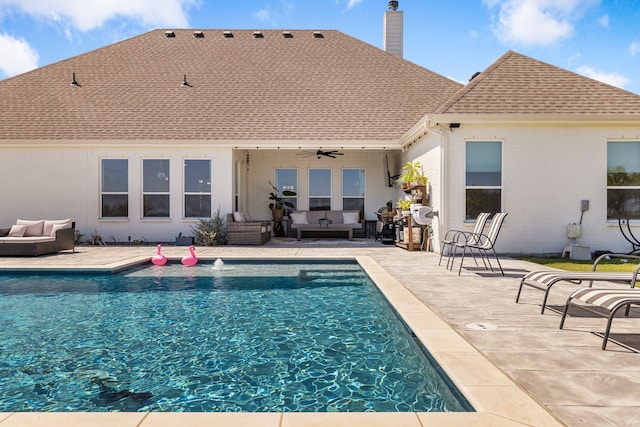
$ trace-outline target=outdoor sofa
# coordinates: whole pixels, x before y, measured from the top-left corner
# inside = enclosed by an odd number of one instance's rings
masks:
[[[339,232],[346,232],[349,240],[353,237],[353,232],[363,230],[363,225],[360,210],[319,210],[317,211],[294,211],[289,214],[290,219],[287,234],[289,237],[295,235],[300,241],[303,232],[312,232],[315,234],[328,234],[333,235]]]
[[[56,253],[63,250],[70,250],[75,251],[75,223],[71,219],[59,220],[19,220],[12,227],[8,228],[0,229],[0,256],[36,256]]]

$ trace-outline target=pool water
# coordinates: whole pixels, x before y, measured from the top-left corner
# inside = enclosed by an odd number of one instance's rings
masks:
[[[307,412],[414,411],[472,411],[471,406],[442,373],[356,263],[228,262],[219,268],[207,263],[188,268],[180,265],[150,266],[114,275],[0,275],[0,412],[15,411],[303,411]]]

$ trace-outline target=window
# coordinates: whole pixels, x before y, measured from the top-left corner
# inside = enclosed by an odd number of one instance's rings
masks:
[[[277,168],[275,171],[275,186],[280,192],[281,195],[283,191],[290,191],[298,193],[298,178],[297,169],[289,169]],[[293,209],[285,205],[285,211],[296,211],[298,206],[297,201],[297,196],[292,196],[290,197],[283,197],[283,201],[293,204]]]
[[[640,219],[640,141],[613,141],[607,143],[607,219],[616,219],[620,218],[631,219]]]
[[[101,159],[101,218],[128,218],[128,159]]]
[[[309,169],[309,211],[324,210],[331,210],[331,169]]]
[[[343,169],[342,189],[343,193],[343,210],[358,210],[361,212],[361,216],[364,216],[364,197],[365,193],[364,182],[364,169]]]
[[[211,218],[211,164],[210,160],[185,160],[184,165],[184,214],[185,218]]]
[[[501,189],[502,153],[500,141],[467,141],[466,146],[466,220],[475,220],[480,212],[501,212]]]
[[[169,159],[143,159],[143,217],[169,217],[170,186],[169,173]]]

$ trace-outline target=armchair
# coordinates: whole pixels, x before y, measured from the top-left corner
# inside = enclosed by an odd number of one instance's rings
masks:
[[[227,243],[230,245],[262,245],[271,240],[271,221],[265,220],[251,221],[248,215],[242,212],[227,213]]]

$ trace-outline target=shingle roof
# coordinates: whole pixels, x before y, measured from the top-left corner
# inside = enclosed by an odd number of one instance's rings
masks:
[[[4,107],[0,119],[0,140],[26,139],[65,140],[336,140],[397,140],[426,114],[433,111],[461,88],[460,84],[335,30],[291,30],[288,35],[278,30],[260,31],[260,38],[250,30],[231,30],[232,37],[225,37],[223,30],[202,30],[203,37],[196,37],[193,30],[173,30],[174,37],[166,37],[165,30],[155,30],[0,82],[0,98]],[[191,87],[181,87],[184,74]],[[73,72],[80,86],[71,85]]]
[[[437,110],[436,114],[456,113],[461,114],[530,114],[591,115],[605,116],[624,115],[640,115],[640,96],[629,92],[574,73],[509,50],[500,58],[470,82],[453,97],[445,103]]]

